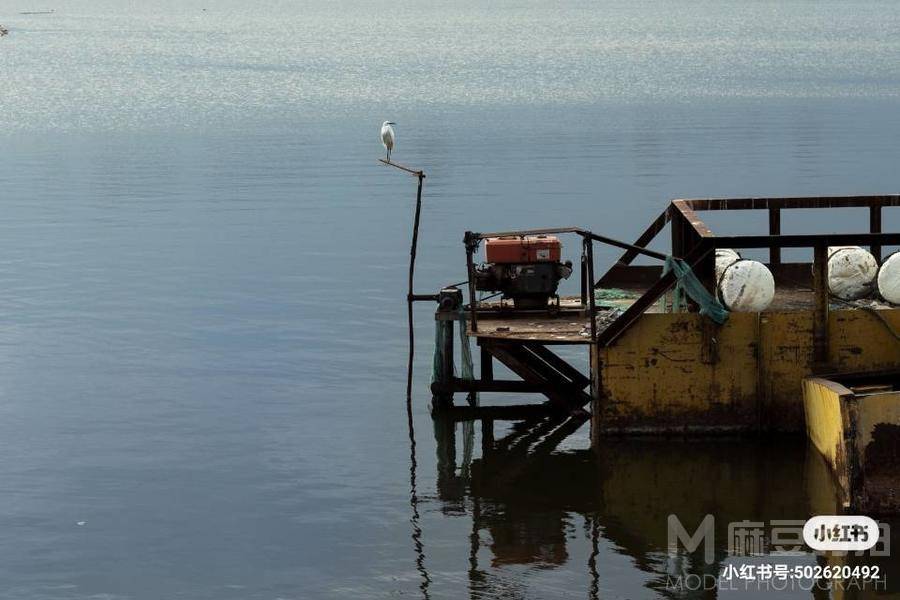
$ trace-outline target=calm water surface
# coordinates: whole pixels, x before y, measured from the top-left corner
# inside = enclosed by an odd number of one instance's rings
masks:
[[[380,121],[398,121],[396,159],[428,171],[417,281],[422,293],[461,279],[463,230],[576,225],[631,239],[675,196],[897,193],[900,121],[900,7],[891,2],[496,2],[161,2],[3,0],[0,18],[11,34],[0,40],[0,482],[0,596],[11,599],[444,597],[643,598],[697,595],[666,588],[666,574],[715,572],[726,564],[724,525],[733,520],[803,519],[821,504],[822,478],[803,441],[624,441],[590,454],[586,426],[572,432],[548,422],[529,429],[497,428],[495,448],[483,455],[478,431],[435,426],[428,415],[431,309],[419,310],[413,448],[405,415],[405,277],[413,182],[378,165]],[[666,556],[666,517],[671,512],[693,527],[707,512],[717,516],[717,564]],[[820,221],[792,215],[785,230],[863,230],[865,214]],[[723,224],[741,231],[756,223]]]

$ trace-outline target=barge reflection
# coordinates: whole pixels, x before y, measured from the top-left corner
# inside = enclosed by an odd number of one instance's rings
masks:
[[[502,572],[524,566],[533,569],[580,571],[586,579],[588,598],[627,593],[636,580],[634,573],[626,577],[604,568],[614,554],[625,557],[643,576],[639,596],[688,597],[731,597],[731,592],[677,588],[672,585],[679,575],[691,574],[710,581],[728,564],[743,561],[741,556],[729,558],[729,523],[744,521],[765,524],[764,544],[771,546],[771,522],[804,520],[811,515],[839,512],[834,485],[819,456],[800,435],[751,439],[688,439],[610,438],[595,452],[590,450],[558,451],[558,444],[584,424],[585,419],[545,420],[517,424],[495,441],[490,423],[478,433],[476,425],[435,420],[438,460],[437,492],[444,514],[471,517],[469,585],[471,597],[518,596]],[[668,515],[674,514],[691,534],[709,513],[715,517],[714,559],[710,565],[704,560],[703,548],[668,556]],[[890,582],[900,582],[900,573],[889,557],[850,559],[880,566]],[[838,593],[795,589],[773,597],[872,597],[867,593],[844,596]],[[824,564],[823,559],[803,554],[771,557],[768,562],[808,565]],[[480,451],[475,458],[475,437],[481,437]]]

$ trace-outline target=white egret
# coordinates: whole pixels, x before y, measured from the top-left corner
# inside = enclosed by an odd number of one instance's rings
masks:
[[[387,152],[387,161],[390,162],[390,155],[395,143],[395,133],[392,126],[396,123],[389,121],[385,121],[382,126],[381,131],[381,137],[382,143]]]

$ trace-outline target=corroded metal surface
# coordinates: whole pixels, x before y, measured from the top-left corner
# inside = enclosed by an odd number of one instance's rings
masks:
[[[897,382],[895,378],[889,391],[856,394],[855,428],[851,433],[855,437],[856,455],[853,466],[858,470],[856,478],[856,505],[865,512],[875,514],[895,514],[900,512],[900,392],[894,390]]]
[[[840,502],[844,508],[875,515],[900,513],[900,391],[895,391],[900,381],[900,371],[892,373],[879,373],[866,377],[859,375],[852,376],[853,383],[839,375],[831,375],[827,378],[807,378],[804,382],[804,402],[808,436],[831,472],[839,490]]]
[[[696,314],[646,314],[612,346],[595,350],[596,407],[604,430],[680,431],[698,427],[735,428],[772,431],[803,431],[804,421],[801,381],[813,373],[813,314],[809,309],[785,312],[733,313],[727,322],[712,332],[704,331],[704,318]],[[882,322],[864,310],[833,310],[829,316],[828,361],[840,371],[900,369],[900,347]],[[896,330],[900,330],[900,308],[879,311]]]

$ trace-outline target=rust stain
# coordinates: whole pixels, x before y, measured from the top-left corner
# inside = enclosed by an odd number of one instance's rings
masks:
[[[805,427],[801,381],[812,372],[812,314],[808,311],[771,311],[762,318],[752,314],[734,313],[727,323],[714,331],[717,359],[703,350],[705,340],[702,317],[696,314],[647,313],[612,346],[602,349],[601,379],[605,396],[619,402],[619,425],[663,430],[705,425],[712,421],[724,425],[771,431],[802,431]],[[831,312],[829,356],[836,371],[900,368],[900,345],[887,343],[883,325],[862,311],[836,310]],[[900,327],[900,309],[881,311],[895,327]]]
[[[877,514],[896,513],[900,507],[900,456],[900,425],[889,423],[878,423],[872,431],[872,441],[863,450],[864,458],[862,470],[863,483],[862,506],[864,510]]]

